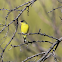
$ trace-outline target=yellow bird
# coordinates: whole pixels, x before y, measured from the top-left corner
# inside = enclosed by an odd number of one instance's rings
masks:
[[[29,26],[25,20],[22,20],[21,23],[21,31],[23,34],[27,34],[29,30]],[[24,40],[24,44],[26,41],[26,36],[28,35],[23,35]]]

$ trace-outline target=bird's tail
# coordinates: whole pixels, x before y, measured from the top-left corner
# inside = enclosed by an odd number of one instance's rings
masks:
[[[26,35],[23,36],[24,40],[24,44],[26,41]]]

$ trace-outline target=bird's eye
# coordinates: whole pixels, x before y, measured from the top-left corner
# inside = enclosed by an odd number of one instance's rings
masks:
[[[24,22],[24,20],[20,21],[23,22]]]
[[[21,22],[23,22],[22,20]]]

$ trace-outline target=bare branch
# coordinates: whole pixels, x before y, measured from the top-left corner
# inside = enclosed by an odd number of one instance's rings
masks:
[[[35,57],[40,55],[45,54],[45,52],[41,52],[41,53],[36,54],[30,57],[28,57],[24,60],[21,62],[24,62],[28,60],[29,59],[31,59]]]
[[[57,62],[57,60],[54,50],[52,54],[52,55],[54,58],[55,62]]]
[[[6,17],[5,16],[6,20],[8,16],[12,11],[14,11],[23,6],[26,5],[26,7],[22,10],[21,11],[18,16],[13,20],[15,20],[20,17],[20,16],[24,11],[25,10],[37,0],[33,0],[31,1],[30,1],[19,6],[9,11]],[[28,5],[27,6],[27,4],[28,4]],[[29,10],[28,11],[29,13]]]
[[[47,13],[49,13],[53,11],[62,7],[62,6],[58,6],[60,7],[55,8],[52,10]]]
[[[49,41],[45,41],[41,40],[43,41],[35,41],[29,42],[29,41],[25,43],[18,45],[13,45],[11,44],[12,47],[18,47],[23,45],[31,43],[30,44],[37,42],[47,42],[51,44],[53,44],[53,43]]]
[[[0,32],[0,33],[7,27],[14,22],[12,20],[10,23],[3,28]]]
[[[59,39],[52,36],[46,35],[48,34],[37,32],[39,33],[30,33],[26,34],[22,33],[18,33],[18,34],[27,35],[35,35],[35,34],[39,35],[46,36],[53,39],[57,40]]]
[[[54,47],[54,46],[58,44],[62,41],[62,37],[60,38],[54,43],[53,44],[46,52],[43,56],[42,58],[37,61],[38,62],[44,61],[46,57]],[[56,50],[58,46],[56,46],[56,49],[54,50]]]
[[[7,47],[11,42],[15,36],[16,32],[17,32],[18,24],[18,18],[17,21],[16,29],[12,37],[8,43],[2,51],[0,59],[3,58],[3,56],[2,58],[4,51],[5,53],[5,50]]]

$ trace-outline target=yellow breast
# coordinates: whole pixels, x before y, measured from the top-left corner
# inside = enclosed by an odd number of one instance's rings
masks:
[[[21,26],[21,32],[26,34],[27,33],[28,33],[29,28],[28,24],[22,23]]]

